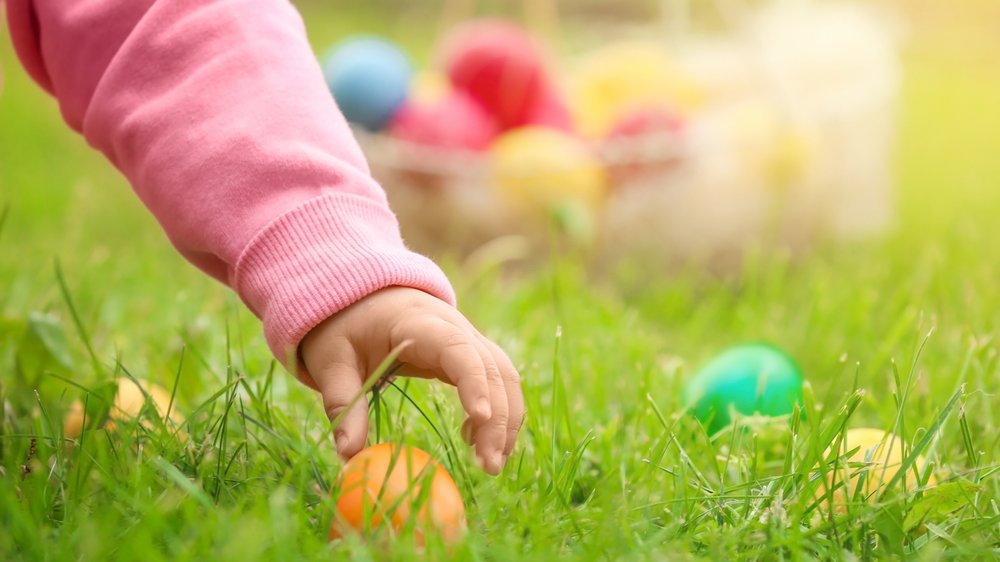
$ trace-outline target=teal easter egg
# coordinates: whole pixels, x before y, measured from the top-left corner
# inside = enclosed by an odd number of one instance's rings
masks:
[[[706,427],[709,434],[714,434],[731,423],[733,413],[747,415],[780,416],[791,414],[796,404],[802,404],[803,377],[800,369],[792,357],[775,347],[767,344],[755,343],[735,346],[715,357],[689,380],[684,391],[684,399],[690,410]]]

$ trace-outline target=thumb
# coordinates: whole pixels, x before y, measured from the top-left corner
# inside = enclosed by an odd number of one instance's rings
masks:
[[[368,408],[366,397],[362,394],[363,380],[353,350],[349,348],[341,353],[337,353],[336,359],[315,370],[306,365],[321,394],[325,411],[329,419],[334,425],[333,430],[338,454],[346,459],[351,458],[365,446],[368,432]]]

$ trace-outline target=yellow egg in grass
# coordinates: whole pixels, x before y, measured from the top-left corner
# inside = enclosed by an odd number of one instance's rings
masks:
[[[65,438],[73,439],[77,437],[82,433],[83,425],[85,421],[84,405],[78,400],[74,400],[71,404],[69,410],[64,417],[63,424],[63,434]]]
[[[835,470],[826,475],[827,484],[817,491],[817,498],[829,498],[828,490],[833,487],[832,496],[834,510],[840,513],[845,512],[848,504],[861,501],[873,502],[887,490],[888,485],[901,469],[904,459],[903,442],[899,437],[878,429],[868,428],[856,428],[848,431],[845,435],[839,451],[840,457],[854,451],[847,459],[840,462]],[[913,464],[907,468],[904,478],[906,491],[916,490],[920,485],[914,467],[918,469],[922,475],[926,469],[926,460],[918,455]],[[937,483],[933,476],[928,474],[926,485],[931,487]]]
[[[122,422],[134,419],[139,416],[148,400],[161,417],[165,417],[169,408],[169,421],[176,426],[184,422],[184,416],[178,412],[176,402],[171,407],[171,394],[163,388],[153,383],[141,381],[142,387],[130,378],[121,377],[116,381],[117,387],[113,403],[108,412],[108,420],[105,425],[106,429],[113,430],[117,427],[117,422]],[[81,400],[75,400],[64,418],[63,428],[65,438],[73,439],[81,435],[85,419],[85,411]],[[143,422],[148,424],[147,419]]]
[[[155,384],[142,381],[142,388],[130,378],[123,377],[118,379],[118,388],[113,406],[109,413],[110,419],[122,421],[132,419],[139,415],[146,403],[148,398],[158,413],[161,417],[167,416],[167,411],[171,406],[171,393]],[[179,421],[183,418],[173,409],[170,418]]]
[[[662,107],[667,110],[687,113],[702,107],[706,96],[698,82],[676,63],[665,48],[655,43],[627,42],[608,46],[585,57],[569,81],[569,104],[578,129],[586,136],[596,138],[607,134],[623,116],[637,108]]]

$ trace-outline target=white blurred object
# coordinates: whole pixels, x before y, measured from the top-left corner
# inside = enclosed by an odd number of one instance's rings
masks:
[[[807,203],[826,207],[828,225],[839,235],[861,236],[882,230],[891,218],[891,182],[889,168],[891,163],[897,95],[901,84],[901,70],[896,50],[897,34],[886,16],[868,7],[846,3],[784,2],[760,13],[753,21],[749,31],[759,46],[763,68],[780,92],[780,102],[790,109],[790,117],[813,132],[824,173],[803,190],[808,198],[821,200]]]

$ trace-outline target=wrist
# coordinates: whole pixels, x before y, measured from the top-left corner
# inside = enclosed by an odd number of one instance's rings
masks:
[[[348,193],[336,193],[312,199],[271,222],[254,237],[238,260],[231,276],[231,284],[251,310],[262,319],[267,343],[278,360],[287,365],[294,359],[300,342],[310,330],[347,307],[386,287],[399,286],[417,289],[453,304],[455,300],[454,293],[442,271],[427,258],[408,250],[401,239],[395,217],[383,202]]]

